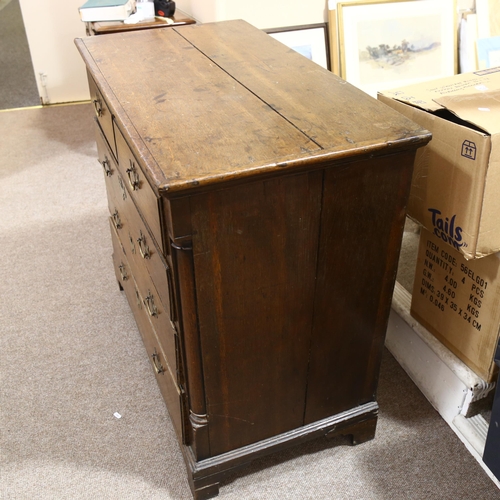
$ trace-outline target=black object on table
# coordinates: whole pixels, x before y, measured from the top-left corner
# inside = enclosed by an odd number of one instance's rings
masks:
[[[496,478],[500,480],[500,388],[500,373],[499,376],[493,404],[491,417],[484,451],[483,458],[484,462],[492,472]],[[500,341],[496,351],[495,360],[496,364],[500,367]]]

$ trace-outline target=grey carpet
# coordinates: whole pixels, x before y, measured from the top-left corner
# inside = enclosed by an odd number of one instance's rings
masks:
[[[40,105],[40,99],[37,87],[20,7],[19,0],[0,0],[0,109],[7,109]]]
[[[132,316],[123,295],[118,290],[111,263],[111,250],[103,174],[96,160],[90,104],[0,112],[0,336],[0,499],[5,500],[93,499],[112,500],[191,499],[184,466],[169,418]],[[221,486],[220,499],[318,500],[343,499],[369,500],[500,499],[500,493],[445,422],[437,414],[387,351],[383,360],[379,392],[380,416],[376,439],[354,448],[342,437],[328,444],[323,439],[255,461],[251,466],[237,472]]]

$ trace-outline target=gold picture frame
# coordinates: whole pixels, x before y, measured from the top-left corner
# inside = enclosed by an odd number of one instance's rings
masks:
[[[349,2],[345,1],[337,2],[337,29],[339,41],[340,76],[351,83],[373,96],[379,91],[452,75],[456,73],[457,65],[457,28],[456,0],[357,0]]]
[[[329,2],[328,19],[329,47],[330,59],[330,69],[335,75],[340,76],[339,51],[339,44],[337,26],[337,14],[334,3],[331,7],[332,1]]]

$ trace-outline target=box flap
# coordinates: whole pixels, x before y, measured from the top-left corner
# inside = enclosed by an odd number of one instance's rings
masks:
[[[429,112],[435,112],[446,108],[463,119],[491,133],[497,133],[499,128],[493,119],[494,111],[488,112],[478,111],[478,108],[487,108],[499,110],[500,84],[500,67],[488,70],[456,75],[449,77],[425,82],[395,89],[379,92],[385,96],[418,107]],[[459,100],[447,100],[451,98],[459,98],[465,96],[472,100],[466,103]],[[470,110],[472,106],[476,107],[474,113]],[[488,101],[483,104],[479,101],[483,99]],[[468,111],[463,110],[470,107]],[[466,116],[462,115],[464,111]]]
[[[493,135],[500,132],[500,90],[488,91],[465,95],[453,95],[440,97],[433,100],[438,104],[447,109],[460,118],[472,124]]]

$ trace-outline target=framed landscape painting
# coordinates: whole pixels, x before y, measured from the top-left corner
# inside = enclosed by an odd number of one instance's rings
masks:
[[[315,62],[326,69],[330,69],[330,64],[327,25],[324,23],[310,25],[268,29],[264,31],[268,34],[285,45]]]
[[[456,73],[457,56],[456,51],[457,38],[456,33],[457,16],[455,10],[455,0],[356,0],[352,2],[337,2],[337,11],[340,57],[340,69],[342,78],[374,96],[379,91],[452,75]]]

